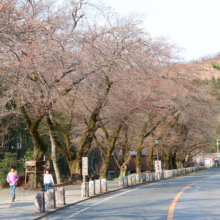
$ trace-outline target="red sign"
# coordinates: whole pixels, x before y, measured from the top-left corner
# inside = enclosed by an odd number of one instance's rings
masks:
[[[26,161],[25,164],[25,166],[36,166],[36,161]]]

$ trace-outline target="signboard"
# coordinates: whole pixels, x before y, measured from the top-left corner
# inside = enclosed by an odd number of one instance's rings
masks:
[[[88,157],[82,157],[82,174],[83,176],[88,175]]]
[[[161,163],[161,161],[159,160],[157,161],[155,161],[155,171],[158,172],[162,172]]]
[[[26,161],[25,164],[25,166],[36,166],[36,161]]]
[[[220,153],[217,153],[217,157],[220,157]]]

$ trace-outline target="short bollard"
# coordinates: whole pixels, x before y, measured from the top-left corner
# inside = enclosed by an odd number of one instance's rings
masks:
[[[160,177],[161,173],[160,175],[161,172],[157,172],[156,175],[157,173],[157,180],[161,180],[161,175]]]
[[[64,187],[60,187],[58,188],[57,189],[57,204],[60,205],[65,205],[66,204],[65,201],[65,188]]]
[[[128,185],[128,178],[129,177],[125,176],[123,178],[124,183],[124,187],[127,187]]]
[[[46,196],[46,209],[55,209],[56,207],[55,191],[54,189],[53,189],[49,189],[48,191],[47,189]]]
[[[101,179],[101,185],[102,193],[107,192],[107,180],[105,179]]]
[[[119,187],[124,187],[124,178],[123,177],[119,177]]]
[[[95,194],[101,194],[102,192],[101,184],[101,180],[95,180]]]
[[[83,183],[82,182],[81,192],[81,196],[84,197],[89,197],[89,183],[87,182]]]
[[[150,182],[150,177],[149,173],[146,173],[146,182]]]
[[[136,184],[140,184],[140,174],[136,174],[135,177],[136,175]]]
[[[175,168],[174,173],[175,171],[175,176],[178,176],[178,172]]]
[[[132,186],[132,176],[130,174],[128,177],[128,186]]]
[[[141,174],[139,174],[139,182],[140,184],[143,183],[143,175]]]
[[[132,185],[136,185],[136,175],[131,175],[132,177]]]
[[[35,212],[40,213],[44,213],[45,211],[45,202],[44,193],[42,192],[37,192],[35,195],[35,199],[34,206]]]
[[[95,182],[93,181],[89,181],[89,196],[94,196],[95,194]]]
[[[164,178],[168,178],[168,171],[164,171]]]

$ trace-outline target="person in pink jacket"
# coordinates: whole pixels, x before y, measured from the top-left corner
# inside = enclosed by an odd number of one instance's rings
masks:
[[[15,166],[11,166],[10,169],[11,167],[11,172],[8,173],[7,178],[7,182],[9,183],[12,195],[12,202],[14,202],[15,198],[15,190],[17,183],[18,179],[19,181],[19,176],[16,170],[15,171]]]

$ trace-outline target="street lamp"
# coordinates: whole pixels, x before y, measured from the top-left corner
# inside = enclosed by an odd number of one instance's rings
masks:
[[[203,155],[203,167],[204,165],[204,152],[202,153]]]
[[[155,142],[157,146],[157,162],[159,159],[159,154],[158,150],[159,144],[159,139],[155,139]]]

